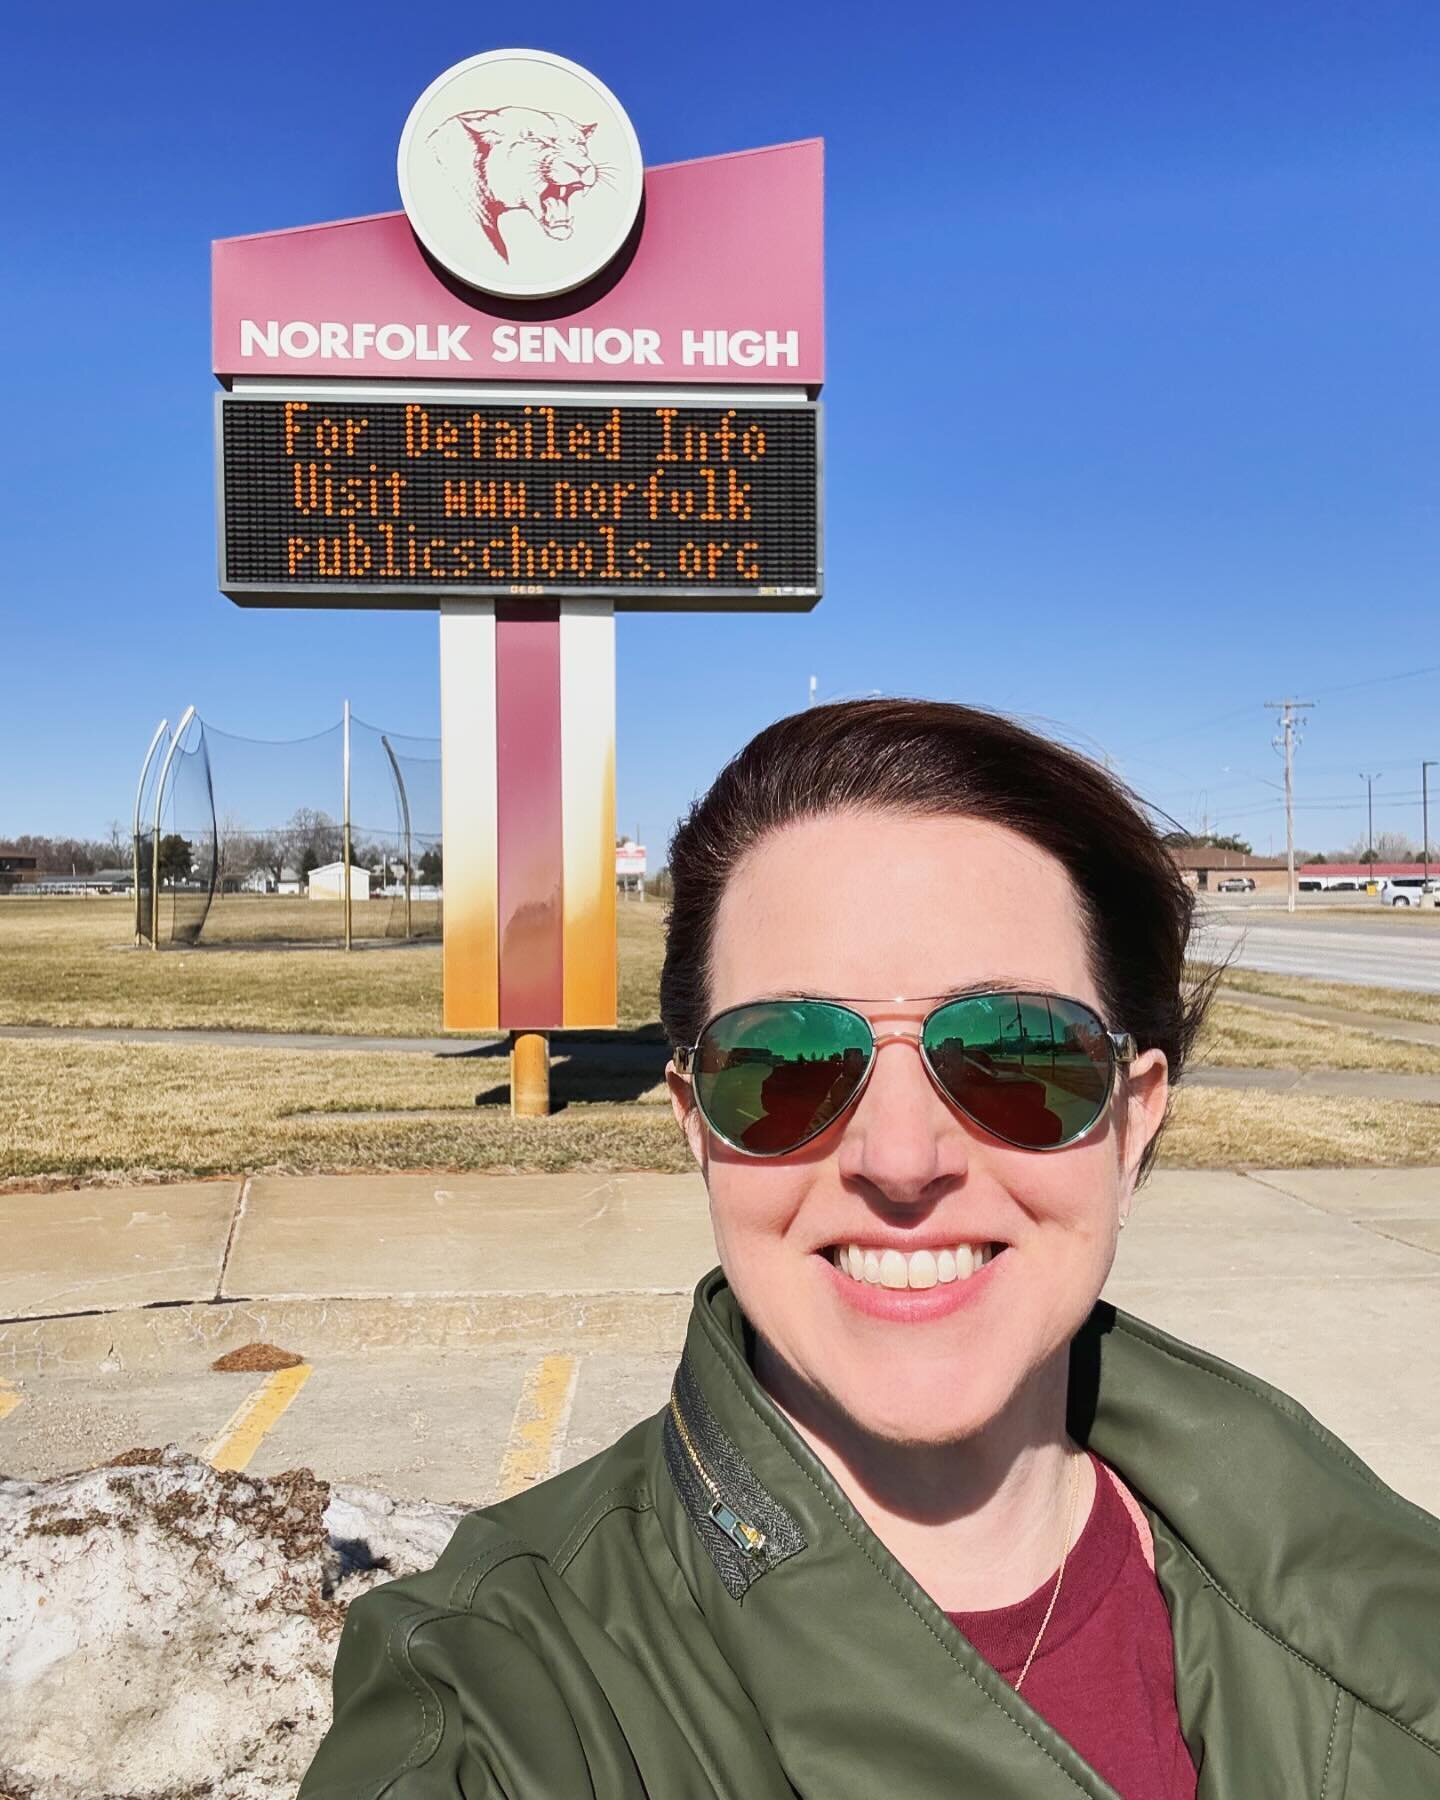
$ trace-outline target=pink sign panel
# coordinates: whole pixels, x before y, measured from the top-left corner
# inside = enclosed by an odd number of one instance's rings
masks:
[[[589,285],[554,300],[530,303],[491,301],[442,275],[421,248],[404,213],[396,213],[217,241],[213,246],[213,356],[216,375],[468,381],[821,384],[823,377],[823,143],[806,141],[648,169],[639,237]]]

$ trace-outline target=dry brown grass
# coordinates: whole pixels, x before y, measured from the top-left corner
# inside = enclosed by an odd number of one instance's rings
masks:
[[[0,1075],[9,1108],[0,1131],[0,1185],[27,1186],[44,1177],[76,1180],[171,1179],[196,1175],[431,1168],[536,1171],[687,1168],[688,1156],[658,1080],[663,1048],[582,1046],[574,1063],[557,1061],[553,1089],[565,1106],[547,1121],[516,1121],[508,1115],[504,1059],[19,1041],[0,1044]],[[1440,1148],[1440,1114],[1424,1106],[1196,1089],[1179,1093],[1160,1162],[1171,1167],[1384,1165],[1435,1161]],[[357,1118],[364,1111],[400,1117]]]
[[[438,944],[371,946],[348,953],[333,947],[134,950],[130,941],[132,913],[128,899],[0,898],[0,1024],[300,1031],[381,1036],[426,1036],[441,1031],[441,952]],[[664,910],[659,903],[618,903],[619,1023],[631,1029],[655,1022]],[[323,902],[246,900],[243,905],[328,909]]]
[[[1197,1088],[1179,1091],[1162,1145],[1159,1166],[1181,1168],[1235,1167],[1368,1167],[1434,1164],[1440,1157],[1440,1110],[1422,1105]]]
[[[633,1035],[558,1041],[553,1093],[563,1107],[548,1121],[511,1120],[503,1054],[454,1057],[50,1041],[0,1041],[0,1182],[24,1185],[47,1179],[118,1180],[224,1174],[418,1168],[521,1170],[685,1169],[688,1155],[663,1100],[663,1047],[654,1037],[665,909],[623,901],[619,908],[620,1016]],[[0,1023],[308,1030],[371,1035],[436,1035],[440,1016],[439,947],[345,953],[332,949],[135,952],[128,947],[127,901],[0,900]],[[1161,1160],[1170,1166],[1414,1163],[1440,1159],[1440,1113],[1420,1105],[1197,1089],[1179,1094]],[[1440,998],[1232,972],[1213,1010],[1200,1057],[1219,1066],[1333,1067],[1440,1073],[1440,1052],[1246,1008],[1243,992],[1276,993],[1412,1018],[1440,1018]]]
[[[567,1169],[684,1169],[688,1152],[649,1067],[575,1078],[559,1063],[553,1084],[557,1099],[609,1090],[644,1095],[640,1101],[575,1098],[547,1121],[512,1120],[504,1099],[505,1059],[59,1042],[11,1041],[0,1045],[0,1081],[8,1101],[0,1136],[0,1179],[16,1186],[39,1176],[148,1179],[225,1173],[424,1168],[552,1171]],[[359,1119],[346,1114],[372,1111],[426,1116]]]
[[[1213,1003],[1195,1054],[1195,1066],[1369,1070],[1440,1075],[1440,1046],[1413,1045],[1376,1036],[1359,1028],[1317,1023],[1301,1018],[1244,1007],[1243,1002],[1224,993]]]
[[[1223,977],[1222,991],[1237,994],[1250,993],[1420,1023],[1440,1024],[1440,996],[1404,990],[1324,981],[1232,968]]]

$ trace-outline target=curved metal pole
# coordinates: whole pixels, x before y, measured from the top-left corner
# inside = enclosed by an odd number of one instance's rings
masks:
[[[411,938],[411,824],[407,793],[396,756],[387,736],[381,734],[381,742],[390,762],[401,804],[405,846],[405,879],[406,925],[405,934],[407,941]]]
[[[135,898],[135,944],[137,948],[142,939],[140,907],[141,901],[139,846],[140,812],[146,778],[157,747],[168,728],[168,718],[162,718],[153,736],[145,757],[137,786],[133,818],[132,837],[132,856]]]
[[[165,788],[173,758],[179,748],[189,724],[195,716],[196,708],[192,703],[182,715],[165,757],[157,787],[153,847],[152,906],[152,950],[158,951],[159,909],[159,897],[160,827]]]

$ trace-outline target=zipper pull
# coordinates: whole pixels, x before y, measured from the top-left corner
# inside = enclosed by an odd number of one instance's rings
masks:
[[[767,1542],[766,1534],[740,1518],[727,1504],[717,1499],[710,1506],[708,1516],[746,1556],[752,1557],[759,1554]]]

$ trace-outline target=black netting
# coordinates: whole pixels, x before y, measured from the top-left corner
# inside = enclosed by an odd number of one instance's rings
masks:
[[[196,942],[203,927],[216,882],[216,827],[204,728],[198,719],[190,719],[178,743],[171,736],[161,741],[145,774],[137,810],[140,823],[134,846],[136,867],[135,922],[136,936],[159,944]]]
[[[343,723],[302,738],[275,741],[244,737],[196,719],[167,767],[160,834],[159,941],[232,945],[342,943],[346,938],[345,865],[345,744]],[[351,941],[437,938],[441,929],[440,740],[395,733],[351,719],[349,906]],[[138,847],[142,872],[136,919],[148,937],[155,912],[155,836],[142,825]],[[163,746],[141,818],[152,820]]]
[[[155,801],[163,767],[172,739],[162,722],[161,734],[151,747],[149,757],[143,768],[135,815],[136,825],[133,850],[136,881],[134,925],[137,939],[150,940],[154,934],[155,915],[154,894]]]

